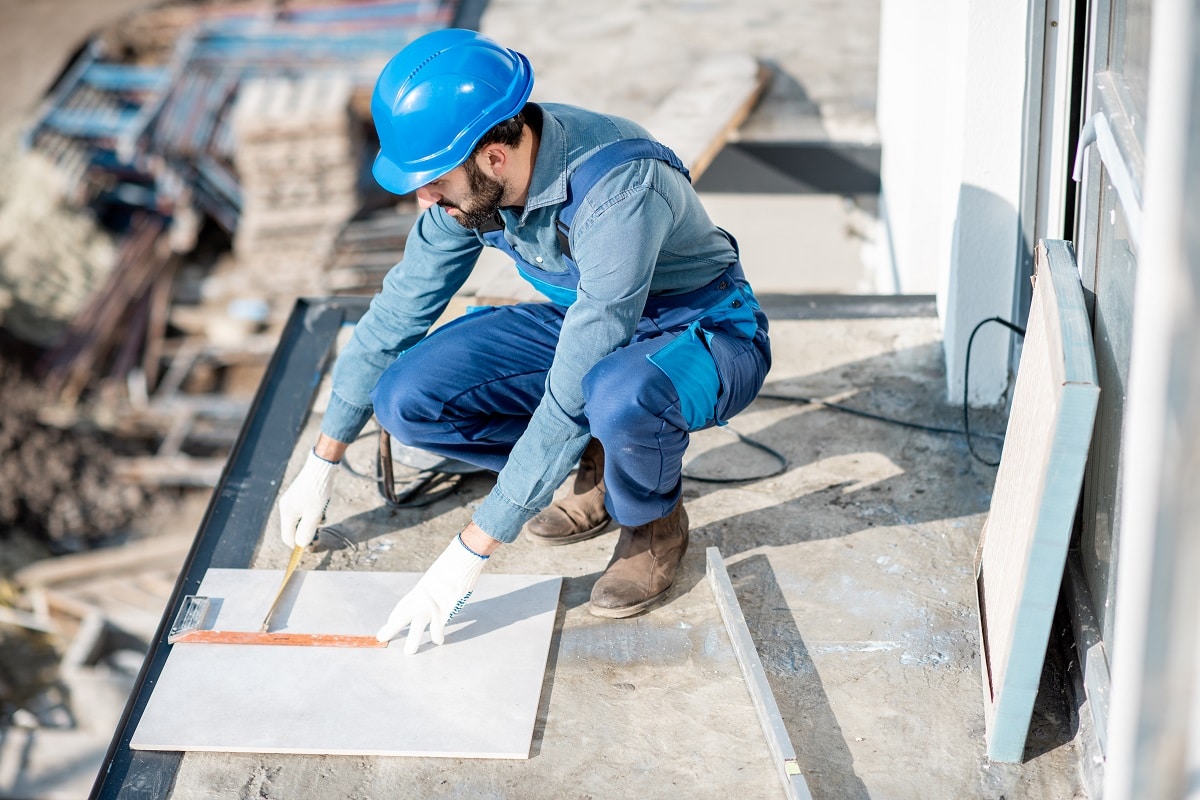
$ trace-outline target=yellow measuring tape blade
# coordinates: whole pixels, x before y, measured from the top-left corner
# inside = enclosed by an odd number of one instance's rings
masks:
[[[278,605],[288,583],[299,563],[303,550],[303,546],[295,546],[290,557],[280,586],[263,621],[260,631],[267,632],[270,620]]]

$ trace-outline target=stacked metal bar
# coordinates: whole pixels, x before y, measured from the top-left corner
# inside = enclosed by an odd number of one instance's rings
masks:
[[[94,40],[80,55],[39,109],[24,138],[25,145],[49,156],[64,176],[68,186],[80,188],[90,167],[110,161],[120,141],[130,136],[138,124],[143,108],[154,105],[167,87],[168,74],[162,68],[101,62],[102,48]]]
[[[240,178],[236,170],[231,116],[243,81],[334,74],[348,76],[355,90],[369,89],[383,62],[415,37],[446,26],[453,18],[459,0],[421,0],[406,2],[363,2],[248,11],[245,6],[215,7],[187,16],[196,22],[177,40],[169,64],[152,67],[105,63],[101,40],[94,41],[62,80],[35,117],[25,143],[51,155],[72,185],[82,185],[86,172],[100,161],[147,174],[159,185],[151,199],[165,214],[181,203],[198,209],[231,233],[238,228],[243,202]]]

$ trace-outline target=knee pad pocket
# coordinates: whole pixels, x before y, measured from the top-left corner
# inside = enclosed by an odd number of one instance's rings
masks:
[[[683,332],[662,348],[647,356],[648,360],[666,375],[679,395],[680,411],[686,422],[689,430],[698,430],[705,427],[715,420],[722,425],[725,421],[717,418],[717,403],[723,392],[722,382],[709,345],[714,334],[701,328],[698,322],[694,322]]]

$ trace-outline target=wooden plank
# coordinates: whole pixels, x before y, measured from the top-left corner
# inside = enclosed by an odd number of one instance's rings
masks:
[[[142,366],[147,391],[157,383],[160,374],[163,345],[168,326],[177,259],[171,258],[164,269],[155,279],[151,289],[150,319],[147,326],[145,346],[142,359]]]
[[[789,800],[812,800],[812,796],[799,767],[794,749],[775,700],[722,558],[717,547],[708,547],[706,551],[707,575],[723,620],[774,761]]]
[[[162,608],[167,598],[147,593],[128,573],[116,576],[94,579],[74,589],[68,590],[77,598],[101,607],[109,604],[141,609],[153,606],[157,616],[161,616]]]
[[[726,54],[711,57],[699,63],[689,76],[688,80],[666,97],[646,123],[646,127],[657,139],[673,149],[689,169],[694,182],[703,173],[731,135],[748,116],[769,82],[770,71],[749,54]]]
[[[1037,249],[1035,286],[1003,451],[987,521],[982,532],[976,566],[988,755],[993,761],[1021,761],[1039,683],[1052,619],[1057,602],[1099,396],[1090,325],[1072,252],[1066,242],[1041,242]]]
[[[43,606],[49,611],[58,611],[79,620],[83,620],[94,614],[102,613],[95,605],[82,601],[67,593],[42,587],[35,587],[31,592],[31,600],[34,604]]]
[[[115,459],[113,465],[114,474],[121,480],[148,486],[215,487],[226,464],[226,459],[222,457],[203,458],[184,455],[126,457]]]
[[[130,570],[165,564],[180,566],[194,538],[190,534],[149,538],[114,548],[41,560],[14,572],[13,582],[25,587],[58,585],[102,575],[107,576],[119,570]]]
[[[18,609],[0,606],[0,624],[19,626],[31,630],[47,633],[55,633],[55,628],[44,619],[33,613]]]
[[[173,590],[176,583],[178,570],[157,570],[138,574],[133,579],[137,586],[150,594],[167,599]]]

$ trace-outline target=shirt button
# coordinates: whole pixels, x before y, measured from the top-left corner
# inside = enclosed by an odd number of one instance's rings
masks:
[[[742,304],[741,300],[734,300],[731,304],[733,308],[740,308]]]
[[[543,263],[543,258],[541,257],[536,257],[535,259],[536,263]]]
[[[718,289],[720,290],[724,290],[728,288],[728,283],[727,281],[723,281],[719,284]]]

